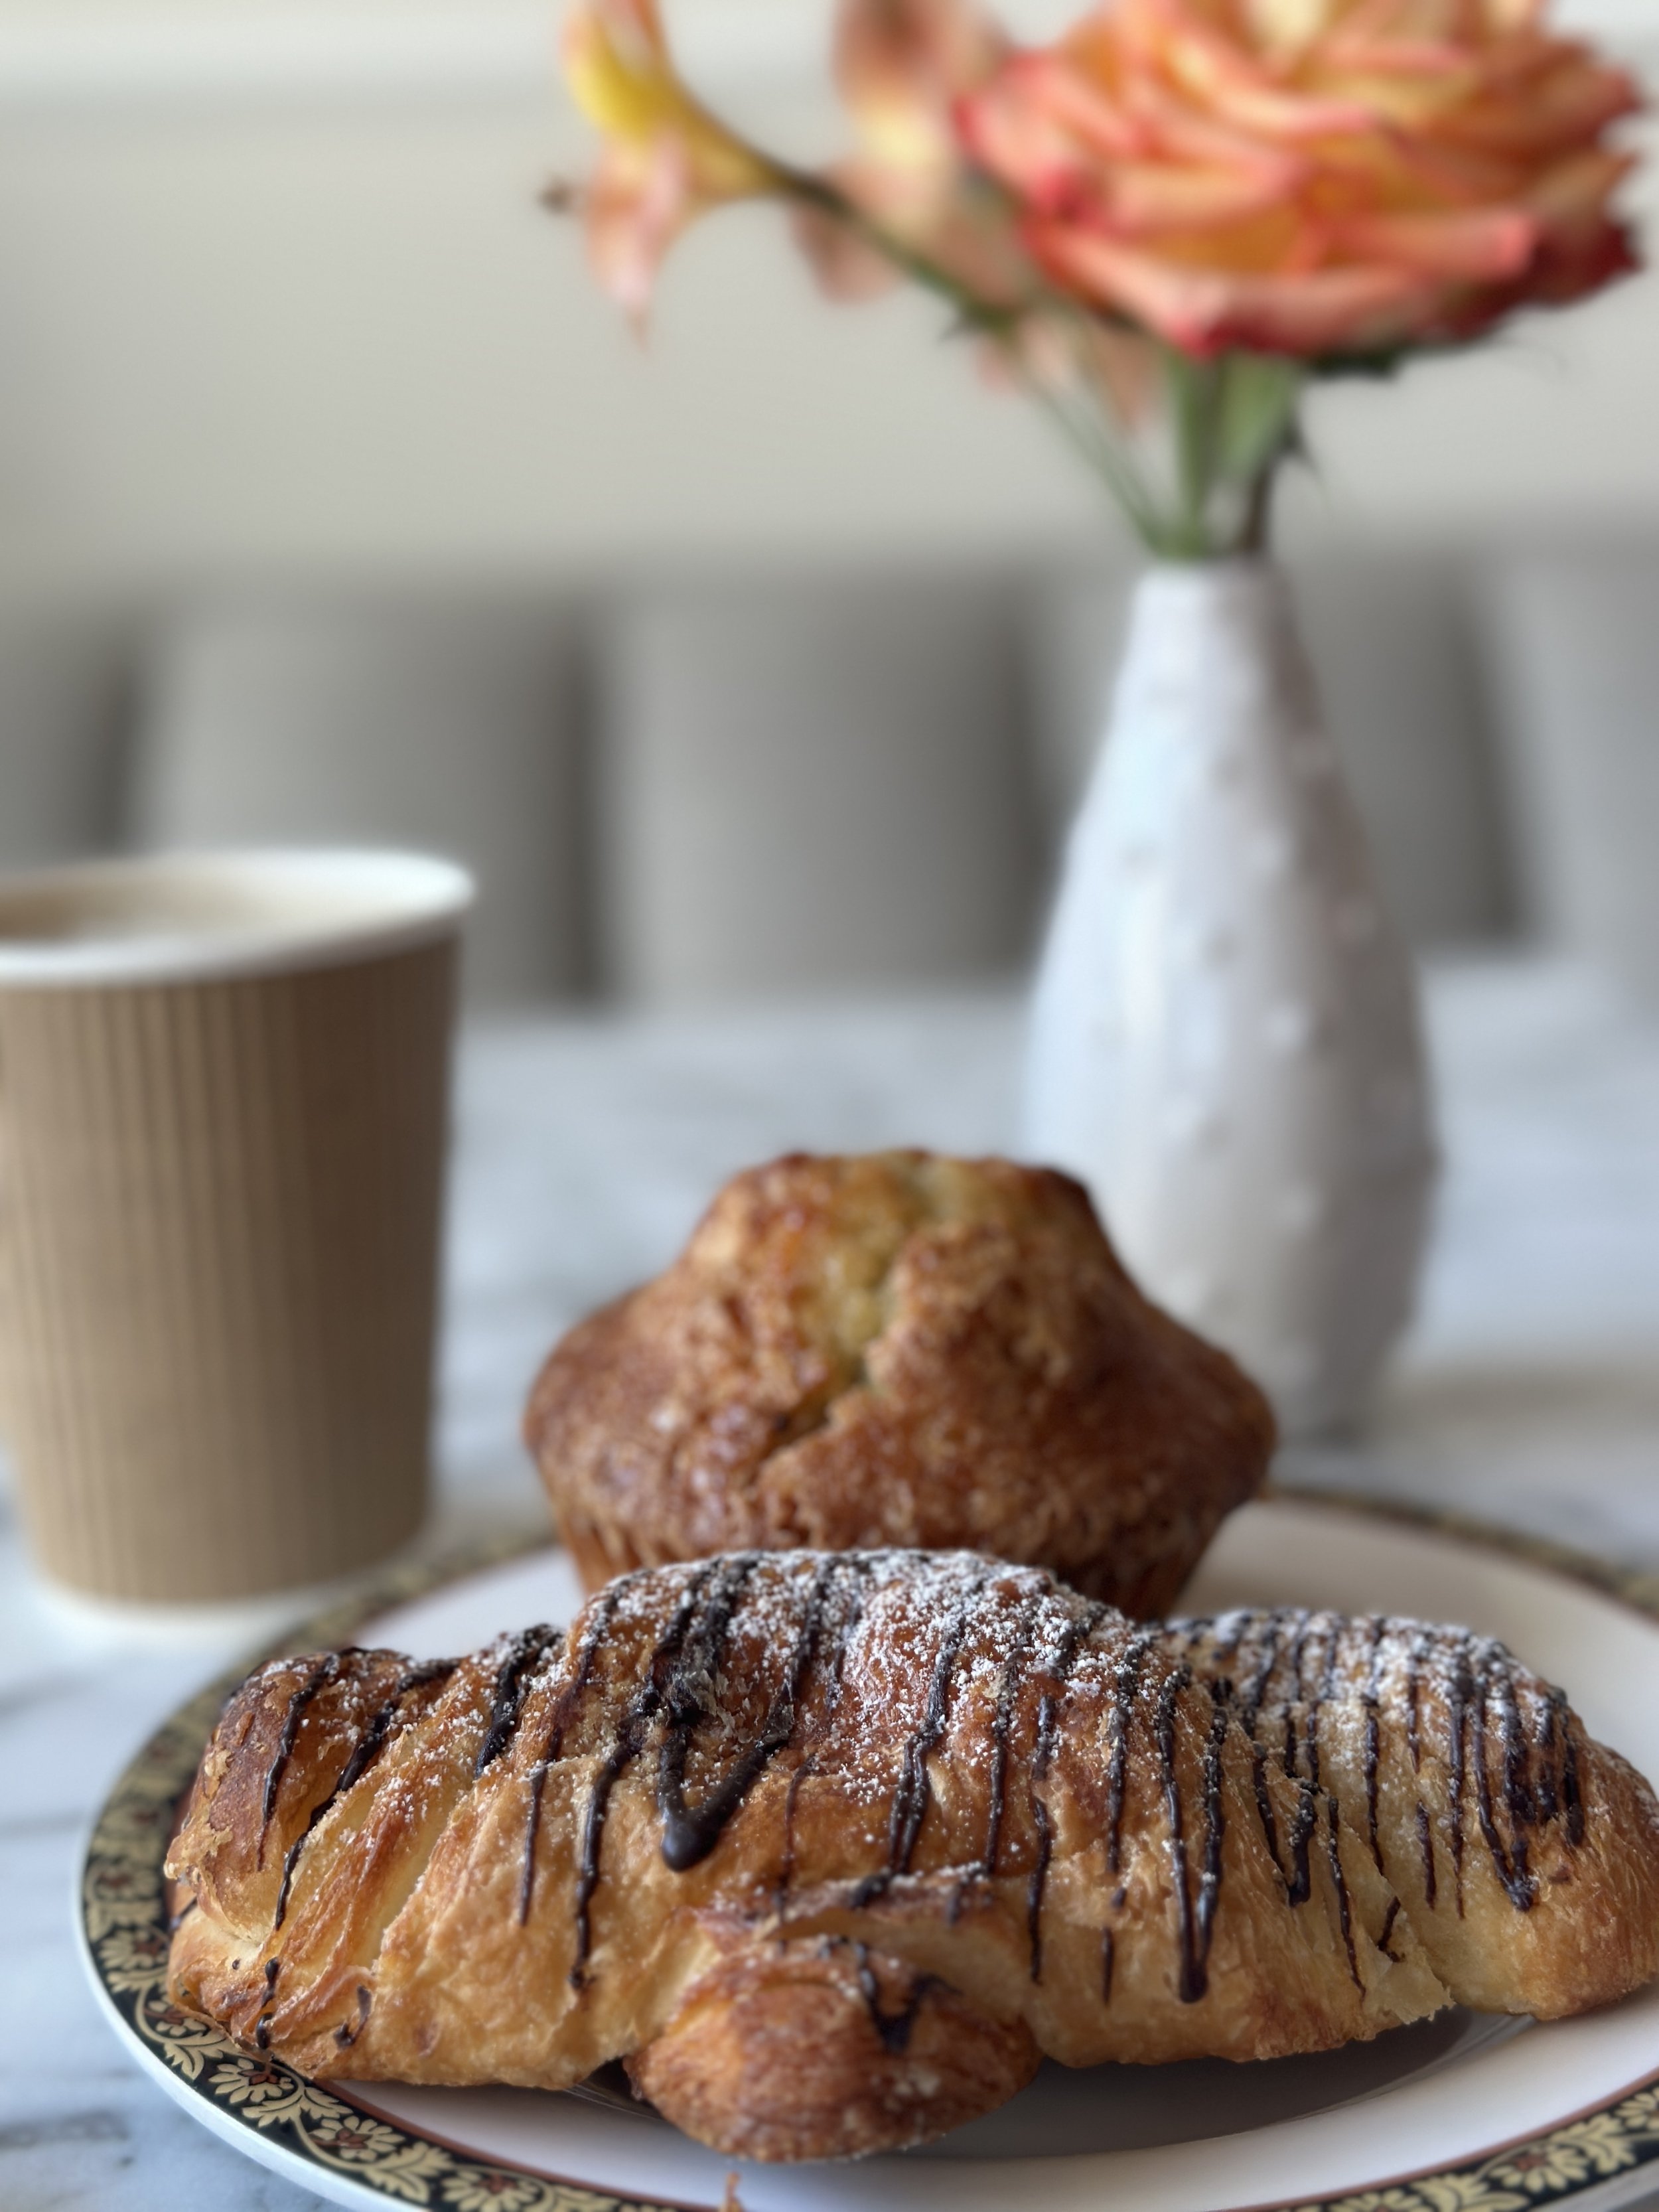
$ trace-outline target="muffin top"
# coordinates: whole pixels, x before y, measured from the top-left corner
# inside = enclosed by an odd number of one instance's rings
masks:
[[[789,1156],[738,1175],[719,1194],[682,1255],[662,1275],[581,1322],[555,1350],[534,1387],[526,1425],[565,1537],[590,1584],[630,1566],[744,1547],[960,1547],[1048,1566],[1089,1593],[1142,1613],[1170,1602],[1223,1515],[1259,1487],[1273,1444],[1273,1419],[1260,1393],[1225,1356],[1145,1300],[1122,1269],[1079,1183],[1045,1169],[900,1151],[853,1157]]]

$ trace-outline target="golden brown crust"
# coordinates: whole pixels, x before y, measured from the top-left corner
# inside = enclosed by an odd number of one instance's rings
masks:
[[[791,1157],[738,1176],[717,1197],[684,1253],[662,1276],[582,1322],[553,1352],[533,1389],[525,1425],[566,1541],[590,1590],[631,1567],[748,1547],[959,1547],[1048,1566],[1083,1591],[1140,1617],[1167,1610],[1222,1518],[1261,1486],[1274,1440],[1267,1401],[1228,1358],[1145,1300],[1123,1273],[1079,1184],[1048,1170],[895,1152],[849,1158]]]
[[[1437,1976],[1470,2008],[1553,2018],[1578,2014],[1640,1985],[1659,1968],[1652,1887],[1659,1849],[1659,1816],[1647,1785],[1618,1754],[1589,1741],[1560,1692],[1516,1663],[1503,1645],[1463,1631],[1397,1619],[1279,1609],[1171,1625],[1165,1645],[1206,1679],[1228,1686],[1245,1725],[1269,1760],[1333,1794],[1358,1823]]]
[[[567,1638],[528,1630],[437,1674],[381,1652],[279,1662],[252,1678],[221,1720],[168,1868],[196,1902],[175,1936],[170,1978],[177,1997],[312,2074],[561,2087],[620,2057],[689,2130],[733,2155],[837,2156],[916,2141],[1012,2094],[1039,2051],[1067,2063],[1275,2056],[1371,2036],[1452,2001],[1556,2014],[1609,2001],[1659,1972],[1659,1810],[1645,1784],[1498,1647],[1479,1647],[1469,1680],[1436,1662],[1408,1692],[1414,1624],[1355,1622],[1281,1634],[1289,1615],[1143,1631],[1035,1571],[951,1553],[746,1554],[637,1573],[592,1600]],[[1282,1673],[1252,1704],[1232,1662],[1273,1636]],[[1443,1856],[1437,1900],[1413,1874],[1421,1810]],[[1520,1903],[1512,1880],[1522,1846],[1535,1887]],[[1461,1825],[1462,1901],[1448,1880]],[[1288,1718],[1303,1749],[1282,1756]]]
[[[939,1978],[840,1936],[756,1942],[744,1932],[686,1991],[672,2025],[628,2063],[637,2091],[690,2135],[748,2158],[773,2162],[860,2155],[923,2143],[1000,2105],[1031,2079],[1040,2050],[1021,2021],[994,2021]]]

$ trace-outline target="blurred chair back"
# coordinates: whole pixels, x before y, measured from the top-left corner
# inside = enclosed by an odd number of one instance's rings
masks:
[[[1030,948],[1036,880],[1036,844],[1012,595],[988,581],[816,579],[652,592],[619,608],[602,641],[599,684],[605,963],[609,980],[627,997],[650,1001],[933,981],[1012,970]]]
[[[1612,549],[1522,556],[1494,566],[1485,596],[1485,637],[1490,676],[1509,742],[1526,916],[1547,939],[1601,963],[1651,1004],[1659,1005],[1659,550]]]
[[[475,872],[481,895],[466,936],[467,996],[474,1006],[534,1001],[578,989],[587,971],[573,624],[550,608],[345,596],[323,600],[207,605],[179,615],[157,640],[142,683],[133,770],[136,842],[145,848],[327,842],[408,846],[452,854]]]
[[[124,750],[130,635],[125,624],[92,613],[15,610],[0,617],[0,868],[20,869],[94,854],[112,847],[120,834],[125,777]]]
[[[1510,828],[1496,734],[1480,675],[1470,562],[1449,553],[1366,554],[1291,565],[1305,637],[1331,728],[1345,763],[1391,910],[1412,942],[1425,949],[1488,941],[1513,932],[1516,915]]]
[[[455,854],[483,886],[467,969],[473,1006],[553,1001],[598,987],[647,1004],[928,984],[1015,973],[1036,945],[1047,878],[1098,750],[1133,575],[1128,568],[1051,561],[998,574],[793,570],[786,577],[618,583],[596,599],[314,591],[206,600],[155,624],[129,674],[140,624],[86,617],[0,619],[0,865],[19,866],[107,846],[390,842]],[[1449,552],[1347,553],[1292,566],[1310,649],[1395,915],[1419,947],[1480,942],[1512,929],[1518,896],[1549,934],[1648,979],[1659,967],[1651,844],[1659,815],[1659,556],[1461,557]]]

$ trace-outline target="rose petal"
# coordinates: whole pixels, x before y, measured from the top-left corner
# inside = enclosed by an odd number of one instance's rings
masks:
[[[1541,226],[1534,216],[1517,210],[1493,210],[1419,216],[1380,216],[1361,218],[1341,226],[1339,235],[1343,252],[1362,261],[1390,264],[1447,278],[1494,283],[1514,276],[1528,266],[1538,246]]]
[[[1100,306],[1128,313],[1183,350],[1206,358],[1232,347],[1313,357],[1346,346],[1377,344],[1405,330],[1435,305],[1443,288],[1411,270],[1368,266],[1328,269],[1291,278],[1184,267],[1082,229],[1035,226],[1028,234],[1033,250],[1060,281],[1075,286]]]
[[[1024,211],[1026,240],[1055,288],[1137,321],[1199,354],[1235,344],[1313,355],[1468,334],[1528,301],[1573,297],[1629,265],[1633,250],[1608,201],[1628,162],[1603,137],[1639,100],[1630,77],[1542,29],[1535,0],[1100,0],[1056,47],[1011,57],[957,112],[962,142]]]

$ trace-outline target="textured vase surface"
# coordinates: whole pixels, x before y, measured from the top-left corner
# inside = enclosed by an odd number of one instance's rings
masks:
[[[1286,1435],[1328,1434],[1360,1418],[1384,1358],[1410,1316],[1436,1163],[1413,967],[1382,908],[1362,830],[1322,719],[1282,575],[1268,563],[1245,561],[1153,569],[1139,585],[1106,739],[1072,836],[1031,1011],[1024,1138],[1028,1156],[1066,1168],[1086,1182],[1126,1263],[1151,1297],[1232,1352],[1270,1394]]]

